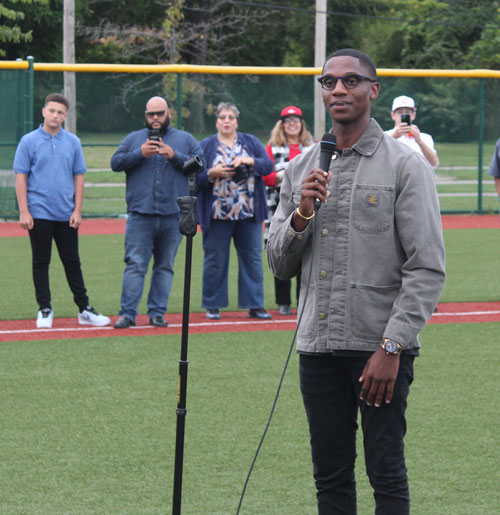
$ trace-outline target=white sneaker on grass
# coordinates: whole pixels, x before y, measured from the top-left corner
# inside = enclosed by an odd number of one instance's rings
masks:
[[[78,314],[78,321],[80,325],[89,325],[101,327],[102,326],[106,326],[110,324],[110,318],[103,315],[98,312],[91,306],[87,306],[87,308]]]
[[[52,328],[53,317],[53,313],[52,309],[48,308],[45,308],[38,311],[36,323],[37,328],[48,328],[46,329]]]

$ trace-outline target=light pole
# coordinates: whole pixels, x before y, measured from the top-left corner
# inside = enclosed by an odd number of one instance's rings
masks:
[[[64,0],[63,11],[63,63],[75,63],[75,0]],[[68,100],[70,104],[68,115],[65,121],[65,129],[72,133],[76,134],[76,83],[75,72],[64,71],[63,73],[64,77],[64,95]]]
[[[326,58],[326,42],[327,20],[327,0],[316,0],[315,31],[315,50],[314,67],[322,67]],[[314,76],[314,137],[319,142],[325,131],[325,111],[323,103],[321,90],[318,86],[316,79],[319,76]]]

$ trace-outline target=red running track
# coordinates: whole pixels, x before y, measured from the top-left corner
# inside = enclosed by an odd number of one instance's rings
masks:
[[[166,328],[159,328],[148,325],[148,318],[144,315],[137,316],[137,327],[125,329],[115,329],[111,326],[98,328],[87,326],[79,326],[76,318],[54,318],[53,329],[36,329],[35,319],[0,321],[0,342],[7,341],[25,341],[58,339],[112,337],[117,336],[142,336],[167,334],[180,336],[182,328],[182,314],[167,314],[166,318],[170,325]],[[206,320],[205,313],[190,313],[189,334],[227,332],[240,332],[290,330],[296,329],[296,316],[284,317],[280,316],[276,311],[268,311],[273,315],[273,320],[263,321],[248,318],[247,311],[233,312],[227,312],[221,311],[221,321]],[[496,322],[500,322],[500,301],[498,302],[468,303],[445,303],[439,304],[438,311],[432,315],[429,324]],[[114,316],[111,320],[113,324],[118,317]]]
[[[453,229],[500,228],[500,216],[496,215],[443,215],[442,219],[443,226],[444,230]],[[126,221],[123,219],[84,219],[79,230],[79,235],[110,234],[124,234]],[[20,228],[19,222],[6,222],[0,224],[0,237],[16,237],[27,236],[27,231]]]

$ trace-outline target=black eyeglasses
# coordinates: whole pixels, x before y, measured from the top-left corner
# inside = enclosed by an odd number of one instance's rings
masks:
[[[160,111],[152,112],[147,112],[146,110],[145,114],[146,116],[152,118],[156,116],[160,118],[164,116],[166,111],[164,110]]]
[[[338,77],[328,75],[321,77],[317,79],[323,89],[328,90],[333,90],[336,86],[338,80],[341,80],[344,86],[348,89],[354,89],[359,85],[362,80],[367,80],[371,82],[377,82],[377,81],[365,76],[356,74],[349,74],[349,75]]]

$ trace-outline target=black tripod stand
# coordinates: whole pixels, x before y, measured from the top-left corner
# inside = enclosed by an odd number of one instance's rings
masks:
[[[173,497],[173,515],[180,515],[181,511],[182,483],[184,441],[186,409],[187,377],[188,362],[187,358],[188,340],[190,297],[192,257],[192,242],[197,230],[196,213],[196,174],[203,166],[202,161],[197,155],[184,163],[183,172],[188,179],[188,188],[189,196],[179,197],[177,201],[181,212],[179,227],[180,233],[186,236],[185,267],[183,309],[181,349],[181,357],[179,363],[177,418]]]

